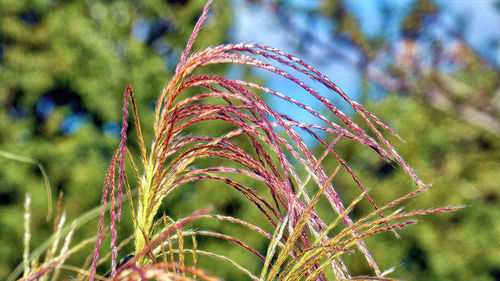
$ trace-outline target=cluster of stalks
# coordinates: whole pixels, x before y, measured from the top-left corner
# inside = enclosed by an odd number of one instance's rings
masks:
[[[196,260],[202,256],[227,261],[252,280],[337,280],[356,279],[349,273],[349,265],[344,262],[342,255],[360,251],[372,269],[377,280],[390,280],[386,276],[391,270],[382,272],[364,241],[365,237],[384,231],[392,231],[397,236],[396,229],[415,223],[414,216],[453,210],[458,207],[403,212],[398,205],[428,188],[398,154],[382,132],[401,138],[380,120],[350,98],[325,76],[298,58],[276,49],[255,44],[226,44],[191,53],[192,45],[206,17],[211,1],[209,1],[193,31],[173,77],[161,93],[156,103],[154,125],[154,137],[149,152],[143,139],[134,93],[131,87],[126,87],[121,142],[114,155],[106,175],[99,226],[95,249],[88,264],[79,269],[78,279],[93,280],[106,278],[96,273],[97,266],[111,257],[111,270],[107,278],[115,280],[219,280],[196,267]],[[265,221],[261,226],[230,216],[209,213],[209,209],[204,208],[184,218],[176,219],[164,215],[159,220],[157,215],[164,199],[175,190],[195,181],[208,179],[227,185],[243,194],[250,204],[260,211]],[[372,149],[384,159],[400,166],[414,181],[417,190],[380,207],[348,164],[336,151],[336,146],[344,138]],[[207,74],[197,74],[204,66],[221,63],[251,66],[274,73],[301,87],[307,99],[316,99],[322,107],[315,109],[272,89],[254,83]],[[207,230],[188,230],[184,227],[193,221],[207,218],[238,224],[268,239],[267,253],[261,253],[236,237]],[[234,260],[221,254],[197,249],[195,235],[208,235],[224,239],[244,248],[263,263],[260,272],[252,272]],[[56,229],[53,250],[45,263],[30,265],[26,249],[23,280],[34,280],[52,271],[54,281],[66,257],[83,245],[69,247],[73,231],[69,232],[59,255],[54,255],[64,220],[63,215]],[[125,191],[129,194],[134,233],[128,240],[119,244],[117,240],[117,225],[120,221],[122,210],[122,195]],[[288,106],[292,106],[315,117],[316,123],[301,122],[270,107],[265,101],[264,96],[275,96]],[[335,176],[341,171],[349,174],[359,190],[359,197],[347,204],[343,201],[335,187]],[[188,135],[186,129],[206,121],[216,121],[231,124],[229,131],[220,136]],[[310,86],[314,83],[328,89],[329,94],[340,96],[361,118],[364,124],[359,125],[326,97]],[[140,149],[140,159],[135,159],[126,147],[127,118],[131,107]],[[362,200],[369,200],[374,211],[357,220],[351,218],[348,213]],[[117,253],[122,244],[132,240],[136,251],[125,263],[117,263]],[[325,198],[331,211],[328,218],[320,216],[315,209],[320,198]],[[112,236],[110,256],[100,257],[101,242],[108,233]],[[319,155],[314,153],[302,138],[306,135],[311,136],[324,151]],[[222,164],[197,169],[197,161],[214,158],[223,159]],[[265,185],[270,197],[242,179],[248,177]],[[128,160],[135,173],[135,182],[129,181],[123,169]],[[327,157],[336,161],[339,165],[330,171],[322,161]],[[184,248],[182,239],[193,236],[193,249]],[[250,147],[240,148],[235,139],[246,139]],[[104,224],[107,207],[110,212],[110,226]],[[193,264],[186,264],[185,255],[192,255]],[[273,226],[274,232],[264,231],[265,224]]]

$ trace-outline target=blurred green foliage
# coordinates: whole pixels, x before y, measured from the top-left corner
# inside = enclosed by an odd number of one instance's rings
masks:
[[[154,103],[163,86],[167,83],[206,1],[164,1],[156,0],[136,2],[130,1],[39,1],[1,0],[0,8],[0,150],[31,157],[41,162],[48,171],[54,198],[62,191],[64,195],[63,207],[70,220],[99,205],[106,168],[119,141],[119,127],[121,123],[123,95],[126,85],[131,84],[135,90],[146,141],[151,139]],[[33,214],[31,247],[35,248],[51,235],[52,222],[45,222],[47,204],[40,171],[34,166],[0,157],[0,258],[0,280],[4,279],[21,260],[23,230],[22,225],[24,193],[31,192],[33,200]],[[218,1],[212,7],[207,23],[195,44],[194,49],[225,42],[231,20],[230,1]],[[92,221],[76,233],[75,241],[94,236],[97,229],[97,221]],[[91,252],[91,247],[86,253],[75,257],[80,260]],[[129,142],[134,151],[134,133]],[[131,225],[124,225],[122,231],[130,230]]]
[[[451,213],[421,217],[418,224],[399,230],[402,238],[398,239],[391,233],[382,233],[366,239],[376,259],[386,269],[396,265],[396,272],[392,275],[405,280],[497,280],[500,269],[500,243],[497,238],[500,234],[500,211],[499,207],[500,193],[497,184],[500,180],[500,140],[497,136],[466,123],[451,114],[429,107],[426,103],[410,98],[404,98],[394,93],[379,103],[370,103],[367,108],[384,120],[408,142],[395,146],[425,182],[434,184],[428,191],[413,198],[405,204],[405,210],[411,210],[451,205],[465,205],[464,209]],[[357,171],[362,182],[371,189],[371,193],[381,206],[397,196],[401,196],[413,190],[411,181],[399,168],[378,158],[373,151],[358,149],[348,142],[342,142],[343,158]],[[372,207],[366,202],[362,202],[354,212],[363,214]],[[352,193],[352,186],[340,184],[338,188],[344,193]],[[368,274],[366,265],[361,263],[353,268],[359,268],[358,274]],[[338,182],[347,183],[349,179],[348,173],[341,173]]]

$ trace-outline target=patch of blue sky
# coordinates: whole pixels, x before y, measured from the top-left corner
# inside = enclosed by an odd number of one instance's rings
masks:
[[[277,48],[292,54],[298,54],[301,43],[289,30],[284,30],[279,20],[273,12],[258,5],[252,5],[245,1],[234,0],[234,20],[232,30],[233,42],[257,43]],[[360,86],[361,80],[360,75],[352,64],[347,64],[340,58],[333,57],[322,49],[311,48],[303,59],[328,77],[353,99],[359,99]],[[321,103],[303,89],[286,78],[261,70],[254,70],[256,74],[266,78],[266,86],[272,89],[285,94],[321,112]],[[271,106],[280,112],[288,115],[300,122],[310,123],[323,125],[321,121],[308,112],[290,104],[275,96],[269,96],[267,100]],[[345,104],[337,97],[332,96],[330,91],[318,83],[311,80],[303,75],[293,72],[293,74],[307,83],[334,102],[341,110],[346,110]],[[316,38],[328,39],[333,26],[331,21],[321,19],[314,22],[315,26],[311,30]],[[296,24],[305,25],[310,23],[305,16],[297,13],[293,15]],[[306,134],[301,134],[307,143],[314,142],[314,138]],[[354,60],[357,55],[352,52],[346,52]]]
[[[320,46],[307,47],[305,51],[299,49],[300,43],[294,33],[284,29],[274,12],[265,5],[252,4],[242,0],[234,0],[234,20],[232,30],[233,42],[258,43],[264,45],[272,46],[293,54],[302,53],[300,57],[325,74],[352,98],[358,101],[361,81],[359,70],[351,65],[359,60],[359,55],[350,48],[340,48],[346,61],[334,54],[329,53]],[[359,20],[362,30],[369,36],[384,35],[393,43],[400,39],[401,34],[400,25],[416,0],[405,0],[395,1],[381,0],[379,1],[345,1],[346,8]],[[493,7],[495,1],[452,1],[440,0],[436,2],[442,11],[440,15],[443,21],[453,22],[453,18],[460,14],[464,15],[468,21],[469,29],[465,34],[465,38],[472,46],[476,46],[478,51],[485,52],[484,48],[491,39],[500,38],[500,28],[484,28],[500,22],[500,14]],[[329,44],[338,44],[342,42],[332,42],[330,38],[335,23],[328,19],[320,16],[313,21],[308,20],[307,13],[296,12],[293,8],[290,18],[295,25],[307,28],[315,37],[325,41]],[[321,4],[319,1],[293,0],[286,1],[290,6],[305,9],[314,8]],[[283,92],[289,83],[270,76],[266,76],[269,85],[279,87]],[[433,31],[435,35],[447,41],[445,32],[441,29]],[[490,50],[496,57],[497,64],[500,59],[500,51],[497,47]],[[391,18],[384,18],[383,8],[390,9]],[[424,51],[428,51],[432,47],[423,42]],[[287,92],[295,96],[293,88]]]
[[[152,44],[152,48],[158,53],[161,54],[165,54],[168,50],[168,46],[166,42],[164,40],[160,39],[159,40],[155,40]]]
[[[14,106],[9,110],[9,114],[13,119],[18,120],[20,120],[25,118],[27,114],[27,111],[25,107],[21,106]]]
[[[464,39],[469,45],[495,65],[500,66],[500,14],[497,7],[498,1],[487,0],[485,1],[461,1],[439,0],[437,2],[444,11],[441,15],[442,19],[445,23],[452,24],[457,16],[462,18],[467,21],[467,29],[463,30],[463,27],[457,26],[453,27],[464,33]]]
[[[55,108],[55,103],[53,99],[54,98],[49,97],[45,96],[47,97],[42,97],[38,102],[36,106],[36,110],[38,115],[42,117],[45,117],[49,115]]]
[[[435,2],[439,7],[440,11],[436,26],[431,32],[443,42],[454,42],[453,38],[448,33],[446,27],[462,33],[466,42],[482,55],[486,56],[488,60],[497,65],[500,65],[500,28],[494,28],[494,26],[500,26],[500,15],[495,7],[496,1],[489,0],[479,1],[466,1],[436,0]],[[400,39],[400,24],[416,0],[384,1],[346,1],[345,3],[350,12],[359,20],[362,30],[368,37],[382,34],[392,41]],[[383,18],[383,13],[381,9],[383,5],[390,7],[391,17],[388,19]],[[466,26],[457,26],[457,17],[466,21]]]
[[[400,26],[401,22],[408,13],[416,0],[400,0],[396,1],[386,0],[379,0],[377,1],[344,1],[344,3],[351,14],[357,19],[364,34],[369,38],[380,36],[384,36],[387,41],[394,42],[400,38],[401,33]],[[390,18],[385,18],[384,9],[390,9]]]
[[[317,0],[290,0],[289,2],[292,7],[295,7],[306,10],[313,10],[318,9],[321,5],[321,1]]]
[[[147,38],[151,27],[150,23],[144,20],[138,20],[134,25],[131,31],[131,35],[136,38],[142,41],[145,41]]]
[[[242,65],[236,64],[234,65],[228,65],[228,69],[226,74],[225,77],[231,79],[237,80],[241,80],[243,77],[244,73],[244,69]]]
[[[382,27],[382,23],[381,14],[379,10],[379,1],[345,1],[346,6],[353,15],[355,17],[360,21],[360,26],[364,34],[368,37],[372,37],[377,36],[380,34]]]
[[[87,115],[85,114],[72,114],[67,117],[61,122],[61,132],[66,135],[70,135],[75,133],[88,121],[87,119]]]
[[[119,123],[114,121],[109,121],[111,122],[105,122],[102,129],[104,134],[110,137],[116,137],[120,135],[121,131],[121,127]]]
[[[231,29],[232,41],[235,43],[257,43],[265,45],[275,46],[278,44],[283,45],[282,35],[285,31],[275,24],[275,15],[259,5],[252,4],[247,1],[241,0],[233,0],[233,23]]]

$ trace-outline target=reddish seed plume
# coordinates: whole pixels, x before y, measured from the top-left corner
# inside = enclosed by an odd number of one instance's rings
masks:
[[[111,226],[112,236],[111,240],[112,256],[112,275],[115,275],[116,271],[117,249],[116,241],[117,239],[117,229],[116,225],[117,221],[120,221],[122,209],[122,200],[124,177],[124,158],[126,147],[126,133],[128,125],[127,121],[128,113],[128,101],[133,91],[131,86],[128,86],[125,93],[124,98],[123,114],[121,134],[121,140],[119,148],[114,153],[112,162],[106,174],[106,178],[102,200],[102,208],[99,225],[97,240],[94,252],[94,258],[92,263],[90,279],[88,280],[93,281],[95,276],[99,255],[100,247],[103,239],[102,232],[104,227],[105,205],[106,205],[108,196],[109,196],[112,203],[110,210],[111,216]],[[115,175],[117,161],[119,164],[118,198],[115,198]],[[118,203],[118,212],[115,208],[116,203]]]
[[[116,192],[115,187],[115,183],[114,176],[115,178],[114,170],[112,176],[111,181],[110,189],[111,209],[110,207],[111,219],[110,226],[112,233],[111,241],[112,257],[111,261],[112,263],[112,274],[113,276],[116,272],[115,271],[116,267],[117,251],[116,243],[117,231],[116,227],[117,219],[117,215],[115,207],[116,203],[115,192]]]
[[[126,135],[128,124],[127,120],[128,114],[128,101],[133,91],[131,86],[127,86],[124,99],[123,112],[122,127],[121,132],[120,155],[119,173],[118,192],[118,221],[120,221],[122,209],[122,194],[124,175],[124,158],[126,147]]]
[[[100,217],[96,245],[94,250],[94,254],[89,281],[93,281],[96,273],[97,264],[98,264],[100,248],[103,238],[102,234],[104,226],[105,208],[107,201],[108,193],[111,188],[110,185],[112,184],[111,180],[115,173],[117,150],[113,156],[112,161],[108,170],[106,174],[106,179],[104,187],[104,190],[102,198],[101,203],[102,208]]]
[[[287,53],[268,47],[251,44],[221,45],[190,54],[195,39],[207,17],[210,0],[205,6],[182,55],[174,76],[159,97],[155,111],[155,137],[151,158],[147,160],[141,133],[138,127],[143,163],[153,161],[152,202],[159,202],[173,190],[189,182],[208,179],[223,182],[243,194],[275,226],[288,214],[289,222],[286,230],[279,242],[284,244],[297,225],[300,217],[306,211],[311,212],[311,221],[306,224],[290,255],[296,257],[311,244],[308,235],[321,233],[328,225],[308,205],[315,196],[309,188],[301,189],[310,181],[301,179],[301,169],[305,170],[316,185],[324,188],[324,195],[333,209],[340,215],[345,209],[341,198],[328,176],[330,172],[320,163],[328,156],[336,160],[347,172],[362,191],[366,189],[354,172],[335,150],[335,144],[341,139],[348,139],[373,149],[384,159],[397,161],[421,188],[380,208],[375,204],[375,200],[366,191],[366,196],[375,209],[373,213],[355,222],[347,215],[341,217],[352,239],[357,239],[357,246],[377,275],[381,276],[380,270],[364,242],[362,237],[381,231],[393,230],[414,222],[390,225],[381,212],[419,193],[426,187],[385,138],[380,130],[398,136],[379,119],[350,98],[322,74],[301,60]],[[192,76],[194,69],[207,65],[221,63],[243,64],[264,69],[287,79],[304,90],[307,98],[314,98],[328,113],[310,107],[283,94],[253,83],[209,75]],[[122,191],[125,178],[124,163],[129,97],[137,124],[138,120],[132,88],[128,86],[125,93],[120,144],[109,167],[103,198],[103,207],[109,195],[112,204],[111,211],[112,249],[112,275],[116,274],[116,223],[120,221],[122,209]],[[302,80],[302,75],[325,86],[330,92],[343,98],[361,117],[365,126],[370,127],[367,132],[327,98]],[[317,124],[302,123],[271,108],[264,100],[263,94],[274,95],[287,104],[304,110],[316,118]],[[219,137],[185,135],[183,130],[209,120],[226,123],[236,128]],[[364,219],[369,219],[379,215],[387,226],[371,233],[358,233],[355,227]],[[233,179],[232,175],[249,177],[259,181],[269,189],[274,202],[259,195],[254,187]],[[303,140],[300,130],[305,131],[328,150],[318,158]],[[141,270],[133,264],[136,260],[150,251],[154,244],[166,239],[174,229],[169,229],[136,255],[124,268]],[[219,158],[231,164],[201,169],[196,167],[196,159]],[[342,259],[338,257],[332,264],[334,274],[339,278],[351,277]],[[90,281],[94,279],[102,236],[104,212],[103,208]],[[245,136],[254,151],[249,152],[241,148],[231,140]],[[199,87],[204,90],[184,99],[179,98],[185,89]],[[455,210],[451,207],[433,210],[420,211],[405,214],[418,215]],[[119,162],[117,199],[115,197],[115,170]],[[220,234],[221,238],[240,244],[237,239]],[[213,104],[209,99],[219,98],[225,105]],[[331,145],[327,145],[330,141],[323,134],[336,139]],[[317,269],[320,264],[312,264],[311,269]],[[339,119],[327,118],[327,113]],[[116,212],[115,203],[119,206]]]
[[[207,16],[209,8],[213,0],[209,0],[204,7],[202,14],[198,20],[190,37],[187,44],[186,48],[182,54],[180,62],[177,67],[176,69],[176,73],[178,73],[180,69],[184,67],[187,58],[191,50],[193,44],[201,28],[201,27]]]

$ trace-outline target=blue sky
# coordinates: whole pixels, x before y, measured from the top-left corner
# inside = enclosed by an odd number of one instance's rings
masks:
[[[359,100],[360,94],[361,74],[353,64],[327,53],[319,48],[308,48],[306,53],[300,51],[297,36],[289,30],[284,28],[268,5],[252,4],[243,0],[233,0],[234,6],[234,21],[231,35],[233,43],[255,43],[274,47],[298,56],[326,75],[353,99]],[[500,17],[499,12],[493,9],[494,1],[473,0],[469,1],[442,1],[436,1],[441,10],[439,21],[453,27],[453,18],[460,16],[466,20],[469,28],[464,31],[465,39],[472,47],[491,58],[492,62],[498,66],[500,62],[500,50],[498,46],[494,49],[487,48],[488,41],[492,38],[500,38]],[[401,21],[407,13],[413,1],[409,0],[393,1],[385,1],[394,13],[393,22],[385,23],[382,15],[378,8],[383,1],[359,0],[361,1],[345,1],[347,8],[361,22],[361,27],[366,34],[371,35],[383,34],[391,40],[397,40],[399,32],[398,27]],[[334,24],[326,18],[315,22],[316,26],[307,26],[308,22],[305,15],[301,12],[315,7],[320,4],[318,0],[291,0],[293,13],[291,19],[294,24],[313,32],[316,37],[328,41]],[[294,86],[287,80],[262,71],[255,72],[265,77],[270,88],[283,92],[311,106],[318,104],[307,98],[307,94],[298,87]],[[284,113],[289,114],[305,122],[313,122],[312,117],[292,111],[279,100],[271,97],[270,102]],[[355,61],[359,59],[355,52],[346,51],[346,55]],[[389,26],[388,30],[382,29]],[[440,30],[435,30],[438,35]],[[334,44],[337,42],[328,42]]]
[[[237,43],[241,42],[248,43],[257,43],[278,48],[293,54],[298,54],[296,38],[287,30],[283,28],[273,12],[267,7],[263,5],[255,5],[242,0],[234,0],[234,21],[232,35],[232,42]],[[500,12],[493,10],[494,1],[479,0],[461,1],[442,0],[436,1],[442,10],[443,20],[449,22],[451,18],[461,14],[468,22],[469,28],[465,33],[465,39],[477,50],[482,51],[489,38],[500,38]],[[334,58],[326,58],[314,53],[300,54],[306,61],[323,72],[346,91],[352,94],[354,99],[359,91],[359,75],[353,68]],[[362,1],[347,1],[347,7],[361,22],[362,30],[368,34],[375,34],[381,31],[383,19],[377,9],[376,3],[385,1],[360,0]],[[410,0],[402,0],[400,1],[391,1],[391,5],[398,16],[389,26],[394,26],[392,33],[397,33],[398,21],[404,17],[410,4],[414,2]],[[332,27],[332,23],[325,19],[312,29],[318,37],[326,39]],[[289,1],[298,7],[314,7],[320,4],[317,0],[293,0]],[[291,17],[300,25],[302,21],[301,14],[297,13]],[[497,66],[500,60],[500,51],[497,47],[495,59]],[[276,82],[269,81],[270,85]]]

